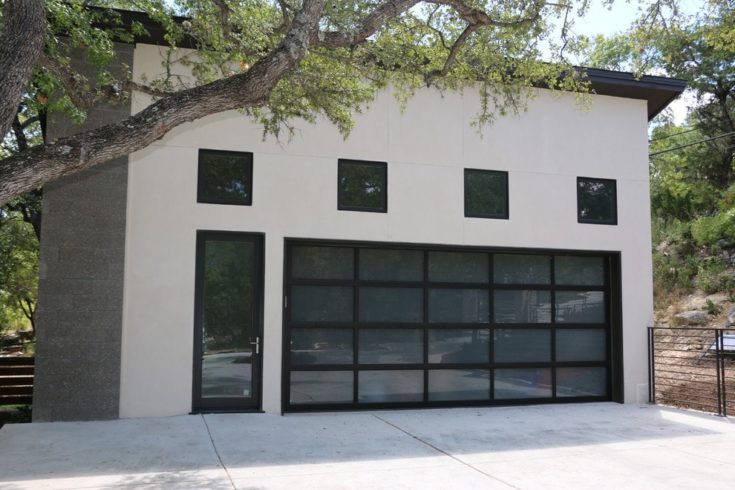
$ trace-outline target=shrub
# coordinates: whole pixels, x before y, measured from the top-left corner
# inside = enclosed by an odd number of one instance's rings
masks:
[[[677,219],[666,222],[658,218],[653,218],[652,232],[654,243],[666,242],[668,251],[673,254],[679,256],[684,256],[691,255],[695,250],[695,245],[691,233],[691,223],[687,221],[681,221]]]
[[[653,260],[654,286],[656,294],[663,296],[675,291],[685,292],[692,289],[695,286],[693,280],[697,274],[699,269],[699,261],[693,256],[684,257],[670,256],[654,253]]]
[[[708,314],[713,316],[719,314],[721,310],[721,308],[715,304],[712,300],[708,299],[707,298],[705,308]]]
[[[735,207],[723,210],[712,216],[700,217],[693,222],[691,228],[691,234],[697,244],[704,246],[713,247],[717,244],[718,240],[725,239],[732,239],[735,235]]]
[[[725,265],[718,257],[708,257],[700,261],[697,270],[697,276],[696,283],[697,287],[706,293],[711,294],[731,289],[732,285],[732,277],[726,271]]]

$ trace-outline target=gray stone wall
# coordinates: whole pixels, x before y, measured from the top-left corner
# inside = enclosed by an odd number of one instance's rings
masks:
[[[127,195],[127,158],[120,158],[44,186],[41,247],[41,259],[37,321],[37,344],[33,412],[33,421],[111,419],[119,417],[119,404],[124,257]],[[54,139],[120,120],[130,114],[130,104],[92,109],[81,128],[62,117],[52,117],[48,122],[48,137]],[[113,70],[120,70],[123,63],[132,67],[134,45],[117,44],[118,58]]]

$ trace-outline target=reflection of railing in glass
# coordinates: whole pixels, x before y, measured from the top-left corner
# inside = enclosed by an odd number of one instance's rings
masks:
[[[549,323],[551,320],[551,314],[550,291],[546,290],[496,290],[494,295],[495,303],[495,321],[499,323]]]
[[[558,291],[556,294],[556,321],[560,323],[601,323],[605,321],[604,302],[604,293],[601,291]]]
[[[353,364],[353,334],[352,329],[340,328],[309,328],[294,330],[291,335],[290,346],[290,360],[293,365],[331,364]]]

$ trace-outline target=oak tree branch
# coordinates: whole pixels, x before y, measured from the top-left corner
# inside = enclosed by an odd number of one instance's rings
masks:
[[[142,111],[122,121],[32,148],[27,151],[0,161],[0,206],[16,195],[35,189],[44,183],[109,160],[126,155],[146,147],[179,125],[212,114],[244,107],[254,107],[264,104],[277,82],[300,62],[306,54],[309,42],[318,27],[318,22],[326,0],[305,0],[301,9],[295,16],[287,33],[280,45],[269,54],[257,62],[246,72],[165,96]]]

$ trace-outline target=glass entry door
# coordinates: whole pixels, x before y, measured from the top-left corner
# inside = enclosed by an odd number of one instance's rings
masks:
[[[244,410],[257,410],[260,406],[261,361],[262,343],[262,236],[253,234],[218,232],[199,232],[197,238],[197,252],[194,363],[193,411]]]

